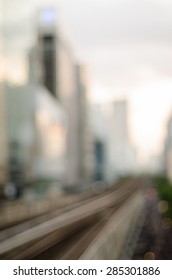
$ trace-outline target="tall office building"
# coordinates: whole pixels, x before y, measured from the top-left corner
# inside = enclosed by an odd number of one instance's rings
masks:
[[[65,107],[68,106],[68,100],[76,94],[75,71],[75,62],[73,54],[70,46],[59,27],[57,23],[56,16],[56,10],[50,8],[46,8],[39,11],[36,15],[36,20],[37,24],[36,29],[37,35],[37,39],[31,53],[30,57],[32,72],[34,71],[33,66],[37,65],[36,69],[38,74],[34,76],[36,80],[35,82],[39,82],[43,84]]]
[[[34,50],[38,55],[32,55],[38,59],[37,63],[38,69],[41,69],[40,74],[37,78],[39,82],[43,84],[58,101],[59,101],[66,111],[67,115],[68,128],[67,141],[67,164],[66,185],[75,185],[78,180],[79,175],[78,172],[78,161],[77,150],[78,146],[77,144],[78,140],[77,121],[78,116],[77,99],[77,95],[75,71],[75,63],[72,52],[68,43],[62,34],[58,27],[56,19],[56,11],[53,9],[43,9],[39,11],[37,18],[37,42],[34,49],[32,50],[34,54]],[[35,63],[35,60],[31,61],[31,65]]]
[[[0,177],[2,177],[2,171],[6,168],[7,180],[17,184],[24,174],[25,180],[37,179],[54,177],[59,179],[64,171],[65,137],[66,127],[64,110],[57,100],[50,95],[53,93],[45,89],[41,83],[43,75],[40,57],[41,53],[33,51],[36,44],[37,26],[35,18],[36,10],[33,1],[29,6],[25,1],[15,0],[12,2],[7,0],[3,2],[3,9],[0,10],[3,14],[3,18],[0,17],[0,27],[4,29],[0,34],[4,35],[4,41],[0,39],[0,61],[5,61],[5,71],[3,72],[2,63],[0,63],[0,80],[4,80],[0,84],[0,130],[1,134],[0,143],[1,150],[0,169]]]
[[[110,177],[115,179],[115,177],[122,175],[124,175],[134,171],[136,156],[135,150],[132,145],[129,137],[128,120],[128,109],[127,105],[128,105],[126,100],[119,100],[121,101],[116,101],[113,103],[111,121],[109,124],[108,156],[109,170],[108,172]]]
[[[88,120],[87,80],[84,67],[76,64],[72,50],[66,38],[64,38],[63,34],[58,27],[56,20],[56,12],[51,9],[44,9],[39,12],[37,23],[38,38],[37,43],[30,53],[30,60],[31,68],[35,68],[31,72],[32,74],[36,68],[37,70],[33,78],[42,83],[61,104],[66,111],[68,120],[67,155],[67,166],[68,164],[66,179],[66,185],[73,185],[90,180],[91,176],[91,158],[90,154],[91,144]]]
[[[10,108],[14,100],[21,100],[25,95],[25,90],[30,89],[28,108],[30,103],[34,98],[34,91],[38,90],[37,95],[41,96],[41,105],[44,99],[44,93],[40,93],[46,91],[50,96],[49,101],[53,100],[54,104],[60,105],[66,113],[67,131],[67,171],[65,176],[67,185],[76,185],[79,181],[89,177],[89,168],[88,149],[88,129],[86,118],[87,118],[86,99],[86,82],[83,76],[83,71],[79,66],[77,69],[73,53],[68,42],[64,37],[58,25],[55,9],[47,8],[43,8],[43,4],[32,1],[28,6],[25,1],[15,0],[11,1],[7,0],[3,2],[4,6],[3,13],[3,33],[5,37],[4,45],[6,70],[4,75],[6,83],[5,92],[9,104],[3,105],[3,96],[1,93],[0,115],[0,119],[3,120],[4,113],[2,109],[7,108],[10,117],[8,119],[9,124],[5,126],[7,137],[12,138],[7,140],[0,140],[2,143],[7,143],[16,137],[17,130],[10,128],[17,118],[12,117],[13,112]],[[6,154],[9,162],[11,159],[11,153],[8,144],[8,150]],[[14,153],[20,150],[15,145],[12,145]],[[26,131],[28,127],[24,127],[23,137],[27,135]],[[78,142],[81,146],[80,151],[80,156],[78,153]],[[33,149],[29,155],[34,157],[35,153]],[[52,128],[52,135],[55,135],[56,128]],[[48,132],[43,141],[49,137]],[[27,101],[26,101],[23,106],[27,106]],[[14,107],[20,106],[19,102]],[[22,113],[18,113],[22,119]],[[29,141],[28,136],[24,140]],[[0,74],[1,72],[2,63],[0,66]],[[51,113],[45,113],[51,116]],[[84,135],[78,135],[83,132]],[[21,99],[17,96],[21,95]],[[3,127],[1,126],[1,133]]]
[[[77,119],[78,137],[77,142],[78,142],[76,154],[78,157],[78,172],[80,180],[80,182],[86,183],[90,181],[93,177],[93,139],[91,131],[90,122],[89,112],[88,93],[88,79],[86,66],[82,65],[76,65],[76,78],[77,100],[77,110],[78,114]]]

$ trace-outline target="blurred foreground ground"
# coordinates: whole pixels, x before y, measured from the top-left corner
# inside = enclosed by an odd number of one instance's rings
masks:
[[[172,260],[172,187],[170,183],[164,177],[154,178],[154,188],[151,189],[148,196],[147,203],[145,211],[146,211],[145,220],[138,242],[135,250],[133,258],[136,259],[147,259]]]
[[[83,259],[141,259],[145,260],[158,259],[172,259],[172,205],[171,201],[172,193],[172,188],[168,181],[164,178],[139,178],[130,178],[124,179],[111,188],[99,189],[90,188],[88,192],[80,192],[76,191],[71,192],[58,188],[56,182],[48,184],[48,188],[44,185],[38,186],[37,190],[26,189],[21,198],[11,201],[1,201],[0,224],[0,258],[5,259]],[[40,189],[45,189],[40,194]]]

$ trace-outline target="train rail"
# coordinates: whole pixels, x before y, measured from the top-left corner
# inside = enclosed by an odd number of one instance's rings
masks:
[[[88,195],[80,194],[73,196],[75,195],[69,195],[62,194],[58,195],[52,197],[54,198],[45,198],[40,200],[36,200],[31,202],[25,201],[25,199],[21,199],[16,201],[12,201],[2,202],[1,205],[0,227],[0,231],[5,230],[3,229],[11,228],[24,222],[35,220],[33,219],[38,218],[37,220],[41,217],[48,215],[53,212],[54,213],[55,213],[61,209],[63,209],[68,206],[72,205],[80,201],[88,198]]]
[[[59,213],[51,214],[51,217],[47,215],[41,223],[37,225],[33,224],[32,228],[27,228],[26,223],[25,226],[20,225],[20,230],[15,228],[15,234],[12,236],[7,236],[5,239],[5,232],[1,235],[0,252],[0,259],[31,259],[36,258],[41,259],[48,255],[50,259],[73,259],[78,258],[81,253],[85,250],[85,248],[95,235],[98,233],[109,218],[120,206],[140,188],[140,186],[145,184],[145,181],[140,179],[126,181],[120,184],[120,186],[114,189],[109,190],[102,194],[98,195],[77,203],[75,205],[68,207]],[[61,249],[55,250],[56,246]],[[61,251],[60,255],[56,254]],[[55,251],[54,255],[51,253]]]
[[[83,204],[84,200],[88,202],[93,200],[95,196],[98,196],[96,192],[96,195],[95,193],[90,191],[89,193],[83,194],[79,194],[75,195],[75,199],[73,199],[73,195],[72,194],[71,198],[66,201],[66,197],[65,199],[65,203],[64,201],[60,208],[59,205],[58,201],[61,200],[61,197],[57,197],[56,200],[57,200],[56,204],[53,208],[53,209],[46,211],[45,210],[40,213],[36,212],[34,216],[32,215],[34,214],[27,216],[24,221],[24,219],[15,218],[15,220],[9,222],[5,222],[0,224],[0,242],[4,240],[7,237],[13,236],[14,235],[39,224],[46,221],[56,217],[63,213],[67,212],[78,207]],[[110,187],[105,191],[103,191],[99,193],[99,197],[101,197],[105,194],[113,192],[114,190],[120,188],[124,183],[124,179],[123,181],[119,183],[112,187]],[[12,207],[13,209],[13,204]]]

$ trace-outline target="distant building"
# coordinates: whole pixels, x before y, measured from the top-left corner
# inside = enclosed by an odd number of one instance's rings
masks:
[[[169,118],[167,125],[167,134],[165,142],[164,154],[164,158],[165,172],[167,176],[167,177],[170,181],[171,183],[172,181],[172,114]]]
[[[95,147],[94,154],[95,152],[95,178],[100,180],[104,180],[108,182],[113,182],[118,179],[119,176],[130,175],[128,174],[136,173],[136,151],[132,145],[129,137],[128,124],[128,116],[127,101],[123,100],[101,105],[92,105],[92,128],[94,137]]]
[[[108,128],[106,115],[104,113],[103,108],[104,110],[104,105],[97,104],[93,104],[91,107],[91,124],[93,137],[94,151],[94,170],[93,177],[94,181],[101,181],[105,180],[106,181],[108,180],[106,172],[107,156],[107,150],[108,132],[107,128]]]
[[[112,111],[111,122],[109,122],[109,137],[108,152],[109,172],[110,177],[114,178],[120,176],[126,175],[131,173],[135,171],[134,170],[136,162],[136,152],[134,148],[131,143],[129,136],[128,121],[128,114],[127,101],[123,100],[119,100],[121,101],[115,101],[113,104]]]
[[[85,66],[83,65],[76,65],[76,77],[77,99],[77,106],[78,118],[77,116],[78,140],[77,138],[78,143],[77,147],[76,154],[78,157],[78,172],[80,180],[78,181],[83,182],[89,182],[93,177],[93,139],[91,131],[91,126],[89,113],[88,92],[88,83],[87,70]]]
[[[156,155],[151,155],[149,158],[147,165],[146,164],[147,169],[144,171],[147,172],[149,174],[157,175],[157,174],[159,175],[163,173],[164,166],[163,165],[163,156],[161,152],[160,154]]]

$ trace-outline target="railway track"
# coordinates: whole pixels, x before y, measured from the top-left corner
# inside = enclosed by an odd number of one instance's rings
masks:
[[[79,258],[93,238],[102,228],[113,213],[130,197],[142,186],[145,184],[145,180],[139,179],[131,180],[125,181],[117,187],[99,195],[89,198],[60,210],[61,211],[56,211],[50,215],[45,215],[37,225],[38,221],[33,220],[31,224],[25,223],[15,226],[11,232],[12,233],[7,235],[5,230],[0,233],[0,259],[70,259],[74,259]]]
[[[68,203],[63,207],[58,208],[60,207],[57,206],[54,210],[41,213],[42,214],[37,214],[37,212],[35,216],[30,216],[23,221],[23,219],[15,220],[13,221],[0,224],[0,242],[7,238],[8,236],[8,238],[21,232],[37,225],[56,217],[63,213],[67,212],[80,206],[84,203],[84,201],[88,202],[94,200],[94,197],[98,195],[97,194],[91,193],[92,194],[81,195],[77,195],[77,200],[76,198],[74,202],[72,199],[72,202]],[[124,180],[120,183],[119,183],[112,188],[110,188],[104,192],[100,193],[99,196],[100,197],[104,196],[105,193],[110,193],[119,188],[124,184]],[[57,198],[57,202],[59,198]]]
[[[29,222],[37,219],[37,222],[40,218],[45,217],[53,212],[54,213],[55,213],[61,209],[63,209],[66,207],[76,203],[79,201],[83,200],[88,198],[88,195],[79,194],[74,197],[73,195],[69,195],[57,196],[55,198],[51,199],[47,198],[40,201],[39,200],[31,203],[22,200],[3,203],[1,204],[0,231],[22,224],[25,222]],[[48,203],[48,208],[47,206]],[[37,207],[34,206],[36,205]]]

